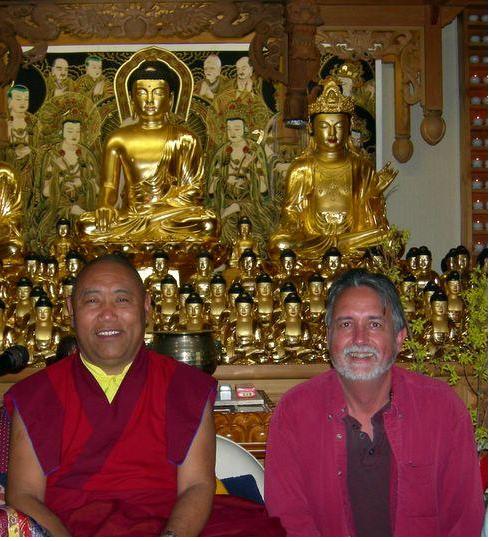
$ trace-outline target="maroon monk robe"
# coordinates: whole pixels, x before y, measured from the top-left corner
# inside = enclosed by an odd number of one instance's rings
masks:
[[[215,400],[216,380],[198,370],[142,347],[122,383],[113,401],[109,403],[98,383],[75,354],[18,383],[5,396],[5,403],[11,415],[16,407],[24,422],[41,466],[47,477],[45,503],[64,523],[73,536],[157,536],[163,530],[177,497],[177,466],[183,462],[198,429],[206,402]],[[202,535],[282,535],[283,531],[276,520],[268,518],[263,506],[230,496],[216,496],[211,517]]]

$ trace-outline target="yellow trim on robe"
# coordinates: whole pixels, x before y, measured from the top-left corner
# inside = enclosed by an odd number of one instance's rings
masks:
[[[132,363],[129,363],[120,374],[112,375],[107,374],[99,367],[89,362],[80,353],[80,357],[83,363],[97,381],[110,403],[111,403],[121,384]]]
[[[216,487],[215,494],[219,494],[223,495],[225,494],[229,494],[229,493],[222,481],[216,477]]]

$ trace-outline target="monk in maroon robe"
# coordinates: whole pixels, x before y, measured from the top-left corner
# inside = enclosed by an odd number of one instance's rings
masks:
[[[32,517],[53,535],[95,536],[219,535],[284,535],[277,519],[269,519],[263,506],[227,495],[214,497],[215,483],[214,475],[215,435],[211,408],[215,397],[216,381],[198,370],[147,349],[143,344],[145,318],[150,303],[137,273],[128,263],[115,256],[106,256],[89,264],[80,274],[73,292],[72,309],[80,353],[84,360],[115,376],[127,369],[112,402],[77,353],[18,383],[5,396],[5,403],[12,417],[12,426],[7,495],[7,503]]]

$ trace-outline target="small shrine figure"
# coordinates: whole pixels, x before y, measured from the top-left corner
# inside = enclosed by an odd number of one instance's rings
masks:
[[[31,290],[30,293],[30,300],[34,309],[39,299],[44,296],[47,296],[47,293],[46,293],[41,285],[34,285]],[[29,323],[33,323],[36,315],[35,312],[31,313],[31,317]]]
[[[274,319],[277,321],[281,319],[283,315],[284,309],[284,304],[285,300],[290,293],[298,294],[295,284],[292,282],[286,282],[279,288],[279,295],[274,297],[278,300],[276,309],[274,311]]]
[[[38,271],[40,264],[40,256],[32,252],[28,252],[24,257],[23,275],[29,279],[34,286],[40,282]]]
[[[56,236],[50,246],[49,252],[51,256],[55,257],[58,263],[59,272],[61,275],[65,275],[66,256],[71,251],[73,251],[74,245],[71,233],[71,224],[68,219],[62,218],[57,221],[56,228]]]
[[[240,272],[239,279],[242,286],[245,291],[252,296],[254,296],[256,289],[256,277],[258,273],[257,262],[257,256],[251,249],[247,249],[242,252],[239,261],[239,270]]]
[[[452,248],[448,252],[443,259],[441,263],[441,268],[443,272],[440,278],[442,285],[444,289],[447,277],[451,272],[457,270],[458,262],[458,253],[456,248]]]
[[[232,322],[228,323],[223,333],[223,345],[225,353],[223,360],[225,364],[251,365],[259,363],[260,359],[264,359],[264,351],[262,345],[262,341],[263,337],[260,324],[252,317],[253,304],[253,300],[251,296],[245,292],[237,296],[235,301],[236,315],[236,319]]]
[[[381,272],[382,268],[384,264],[384,260],[381,252],[379,247],[375,246],[370,248],[367,248],[363,257],[366,267],[369,272],[376,273]]]
[[[161,295],[159,303],[156,305],[159,318],[159,322],[162,330],[167,331],[176,326],[178,319],[178,310],[179,306],[178,291],[178,285],[176,279],[168,273],[161,282]]]
[[[457,269],[460,274],[462,285],[464,289],[469,286],[470,281],[471,269],[471,264],[470,253],[466,247],[462,245],[460,245],[456,248],[458,253],[457,264]]]
[[[418,290],[421,292],[429,281],[435,282],[439,287],[441,284],[439,274],[432,270],[432,255],[430,250],[425,245],[418,248],[417,261],[417,269],[414,274],[416,278],[418,286]]]
[[[194,332],[197,331],[201,331],[210,327],[205,323],[203,316],[203,300],[197,292],[192,292],[187,298],[185,302],[186,316],[187,316],[186,321],[185,330]]]
[[[66,332],[73,332],[72,325],[72,318],[68,306],[68,300],[71,296],[76,280],[73,276],[67,276],[61,281],[61,285],[58,297],[58,302],[55,308],[54,317],[57,324]]]
[[[210,282],[212,278],[214,270],[212,255],[208,251],[204,250],[197,255],[197,272],[191,276],[190,280],[196,292],[204,299],[208,298],[210,287]]]
[[[152,267],[153,271],[144,281],[145,290],[150,293],[151,298],[157,303],[159,302],[161,291],[161,285],[162,281],[167,275],[169,270],[170,258],[166,252],[157,250],[153,254],[153,265]]]
[[[228,299],[226,292],[226,281],[221,273],[216,273],[212,278],[210,282],[210,293],[206,305],[206,318],[211,326],[213,331],[219,334],[222,330],[222,327],[229,314]]]
[[[263,328],[270,327],[274,321],[277,310],[277,302],[273,299],[272,279],[267,273],[261,273],[256,278],[256,294],[254,298],[255,307],[254,310],[255,316]]]
[[[53,302],[57,301],[59,287],[58,278],[58,264],[56,258],[50,257],[45,259],[45,271],[43,279],[42,284],[43,289],[47,292],[48,296]]]
[[[318,273],[313,273],[309,278],[307,292],[304,299],[304,313],[306,321],[313,324],[318,324],[323,323],[326,311],[325,302],[325,290],[323,277]]]
[[[295,286],[299,295],[304,291],[305,287],[301,274],[298,269],[300,268],[298,264],[296,255],[294,251],[290,249],[281,250],[279,259],[280,265],[279,270],[275,277],[276,291],[286,282],[292,282]]]
[[[249,249],[256,253],[257,251],[257,244],[252,234],[252,225],[251,221],[248,217],[244,216],[239,219],[237,225],[237,238],[232,241],[232,253],[229,262],[229,266],[233,268],[237,267],[240,257],[244,250]]]
[[[442,356],[443,349],[449,342],[455,338],[456,334],[456,330],[454,324],[448,320],[448,297],[440,290],[434,292],[430,299],[431,309],[431,316],[424,334],[424,338],[427,344],[430,358]]]
[[[342,253],[334,246],[325,251],[322,258],[319,270],[321,275],[324,279],[324,287],[327,292],[334,280],[342,274],[343,270],[342,259]]]
[[[30,355],[30,364],[44,363],[47,358],[55,355],[57,347],[62,335],[62,330],[53,321],[52,309],[53,305],[47,296],[41,296],[37,301],[35,307],[35,315],[34,322],[29,325],[26,331],[26,342]]]
[[[274,362],[281,363],[286,361],[301,364],[305,362],[313,353],[310,347],[311,343],[311,335],[308,323],[303,320],[302,315],[302,305],[301,298],[295,293],[291,293],[285,298],[284,305],[283,319],[275,324],[273,331],[273,336],[275,344],[275,350],[273,356]]]
[[[463,322],[465,309],[461,294],[462,284],[460,274],[458,271],[452,271],[446,276],[445,287],[445,292],[447,296],[448,304],[448,317],[454,324],[458,330],[460,330]]]
[[[431,298],[434,293],[440,290],[439,286],[435,282],[429,281],[426,285],[423,290],[422,297],[422,304],[423,308],[424,316],[427,320],[431,318]]]
[[[15,343],[15,339],[16,339],[14,330],[7,322],[7,315],[6,306],[4,302],[0,298],[0,353],[9,347],[13,346]]]
[[[415,276],[411,274],[407,274],[403,279],[401,286],[401,292],[400,296],[404,312],[407,320],[410,321],[416,317],[417,305],[416,301],[417,297],[417,282]]]
[[[178,306],[179,304],[178,319],[178,327],[183,329],[186,325],[187,320],[186,305],[186,301],[189,295],[195,291],[191,283],[186,282],[181,285],[178,292],[179,297]]]
[[[411,247],[406,254],[405,265],[405,271],[407,274],[411,274],[415,276],[418,270],[418,247]],[[418,291],[422,292],[422,289]]]
[[[228,290],[228,306],[229,308],[228,323],[231,323],[236,320],[236,306],[235,301],[239,295],[245,293],[243,288],[240,283],[235,281],[233,282]]]
[[[82,268],[84,263],[84,259],[82,255],[78,252],[74,250],[70,250],[67,254],[65,260],[65,276],[73,276],[75,279],[79,272]]]
[[[15,302],[11,307],[11,311],[9,314],[9,321],[15,329],[17,338],[16,342],[22,345],[24,342],[19,340],[20,335],[24,331],[28,324],[32,314],[35,312],[30,298],[30,294],[32,289],[32,284],[31,280],[25,277],[21,277],[16,284],[16,297]]]

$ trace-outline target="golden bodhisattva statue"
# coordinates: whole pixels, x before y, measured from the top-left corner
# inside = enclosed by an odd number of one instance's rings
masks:
[[[342,274],[345,270],[342,264],[342,253],[335,247],[331,247],[324,253],[321,261],[319,270],[321,275],[325,281],[325,290],[328,291],[334,280]]]
[[[202,151],[197,137],[188,129],[171,121],[170,114],[175,97],[174,90],[180,84],[176,75],[164,62],[153,60],[143,63],[131,73],[128,82],[132,99],[131,103],[134,123],[120,127],[110,134],[105,145],[98,208],[93,212],[83,214],[80,218],[80,236],[84,244],[111,244],[141,246],[147,243],[217,241],[217,220],[215,214],[201,206],[203,165]],[[124,199],[119,207],[118,200],[122,192],[120,183],[121,171],[124,175]]]
[[[452,272],[457,270],[458,258],[458,253],[456,248],[451,248],[442,261],[442,270],[444,270],[443,274],[440,277],[441,282],[443,287],[445,287],[446,282],[448,275]]]
[[[214,265],[212,255],[207,251],[202,251],[197,255],[196,262],[196,272],[191,276],[190,280],[195,290],[204,300],[208,298],[210,289],[210,282],[212,278],[214,270]]]
[[[56,236],[51,245],[49,251],[51,256],[55,257],[57,261],[60,274],[65,274],[65,269],[66,257],[68,253],[74,249],[74,244],[71,233],[71,222],[67,219],[58,219],[56,226]]]
[[[422,292],[422,308],[423,314],[426,319],[431,319],[431,299],[432,295],[440,290],[439,286],[435,282],[429,281],[424,288]]]
[[[206,329],[210,329],[204,319],[203,304],[203,300],[198,293],[194,292],[187,297],[185,303],[185,307],[187,319],[185,327],[185,330],[193,332],[200,331]]]
[[[269,250],[272,257],[277,258],[281,250],[292,247],[301,259],[317,260],[329,246],[337,246],[344,254],[379,244],[389,233],[383,193],[396,176],[396,172],[387,165],[377,173],[370,160],[365,156],[352,150],[348,145],[354,105],[352,98],[343,96],[335,79],[329,76],[323,83],[322,93],[309,108],[311,135],[311,146],[292,162],[286,177],[286,193],[278,229],[270,240]]]
[[[11,326],[7,324],[7,315],[5,303],[0,299],[0,352],[2,352],[7,348],[15,344],[15,335],[14,330]]]
[[[187,322],[186,301],[190,294],[194,292],[194,289],[191,283],[186,282],[181,285],[178,292],[179,298],[178,324],[178,328],[183,329],[185,328]]]
[[[471,278],[471,262],[470,253],[466,247],[460,244],[456,249],[458,253],[457,262],[457,269],[460,274],[461,281],[464,289],[468,286]]]
[[[275,287],[276,287],[274,295],[277,296],[282,285],[287,282],[292,282],[295,286],[296,289],[299,295],[305,290],[305,285],[301,271],[301,267],[298,263],[296,253],[290,249],[286,249],[281,252],[279,258],[279,269],[275,276]]]
[[[232,247],[232,253],[229,262],[229,266],[233,268],[237,267],[240,257],[244,250],[249,249],[257,253],[257,244],[252,234],[252,225],[251,220],[247,217],[242,217],[238,220],[237,227],[237,237],[233,240]]]
[[[405,265],[405,270],[406,274],[411,274],[415,276],[418,270],[418,247],[411,247],[406,254]],[[423,290],[418,290],[419,294]]]
[[[256,289],[256,278],[258,274],[257,261],[257,256],[251,249],[247,249],[242,252],[239,261],[239,279],[242,286],[245,291],[252,296],[254,296]]]

